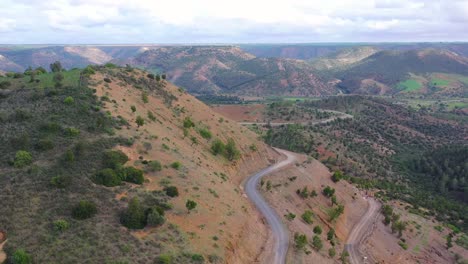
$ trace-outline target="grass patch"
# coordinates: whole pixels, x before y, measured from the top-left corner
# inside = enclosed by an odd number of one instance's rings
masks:
[[[407,81],[401,82],[397,85],[398,89],[399,89],[405,92],[410,92],[419,90],[422,86],[419,82],[413,79],[408,79]]]
[[[448,80],[437,78],[432,78],[431,80],[431,84],[435,85],[436,86],[446,86],[450,84],[450,81]]]

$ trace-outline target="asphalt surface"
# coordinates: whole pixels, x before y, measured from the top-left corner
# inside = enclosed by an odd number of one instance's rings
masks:
[[[363,256],[359,250],[359,246],[363,243],[366,238],[366,235],[370,233],[377,218],[379,214],[380,205],[377,201],[372,198],[367,198],[369,205],[366,213],[361,219],[353,228],[349,236],[345,245],[345,250],[347,250],[349,254],[349,260],[351,264],[359,264],[368,263],[366,256]]]
[[[289,248],[289,237],[287,229],[282,223],[280,216],[275,211],[272,207],[271,208],[262,196],[257,188],[259,182],[262,177],[281,168],[291,164],[295,161],[295,157],[292,153],[279,149],[274,148],[280,153],[286,156],[286,159],[271,166],[255,174],[248,179],[245,184],[245,191],[247,195],[266,219],[272,231],[275,241],[274,247],[271,251],[274,255],[269,258],[271,261],[267,264],[284,264],[286,260],[286,256]]]

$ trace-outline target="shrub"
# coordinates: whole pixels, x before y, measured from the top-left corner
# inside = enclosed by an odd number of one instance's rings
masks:
[[[305,222],[308,224],[312,224],[313,222],[312,218],[313,216],[313,212],[309,210],[306,210],[301,216],[301,217],[304,221]]]
[[[90,75],[95,74],[95,70],[90,66],[87,66],[87,67],[83,69],[82,74],[86,75]]]
[[[332,258],[336,256],[336,252],[335,248],[330,248],[329,251],[329,256],[332,257]]]
[[[313,229],[313,232],[316,234],[321,234],[322,232],[322,231],[321,227],[317,225],[317,227],[316,225]]]
[[[180,162],[176,161],[170,164],[171,168],[178,170],[180,169],[182,165],[181,164]]]
[[[72,210],[72,217],[76,219],[81,220],[87,219],[94,216],[97,212],[97,208],[95,203],[91,201],[89,201],[81,200]]]
[[[106,77],[107,78],[102,79],[107,83],[111,83],[112,82],[111,79]]]
[[[323,244],[319,236],[317,235],[316,234],[313,238],[312,245],[318,252],[323,246]]]
[[[240,152],[237,148],[233,139],[231,138],[230,138],[227,143],[225,148],[226,158],[231,161],[236,160],[240,158]]]
[[[204,257],[202,255],[198,254],[192,254],[191,259],[193,260],[191,261],[199,262],[203,263],[204,261]]]
[[[61,61],[55,61],[54,63],[50,64],[50,68],[53,73],[54,71],[54,73],[63,71],[63,68],[60,62]]]
[[[290,221],[294,220],[296,216],[296,215],[290,212],[289,213],[285,215],[286,219]]]
[[[155,115],[150,111],[148,111],[147,114],[148,118],[152,121],[153,121],[153,122],[157,120]]]
[[[75,158],[75,156],[72,150],[69,149],[65,152],[64,157],[64,161],[67,162],[71,163],[74,162]]]
[[[335,189],[330,187],[331,186],[327,186],[323,189],[323,193],[326,197],[330,197],[329,198],[333,196],[335,192]]]
[[[168,186],[164,188],[164,190],[166,194],[167,195],[171,197],[177,197],[179,194],[178,190],[176,186]]]
[[[140,229],[144,228],[146,224],[146,220],[145,213],[138,199],[134,198],[130,200],[128,208],[122,215],[121,219],[121,223],[126,227],[130,229]]]
[[[151,161],[149,161],[147,165],[149,171],[155,172],[156,171],[160,171],[162,170],[162,166],[160,162],[155,160]]]
[[[65,188],[69,186],[70,186],[72,179],[70,176],[58,175],[60,176],[56,176],[52,177],[50,182],[52,186],[53,186],[57,188]]]
[[[305,234],[303,234],[295,233],[294,236],[295,248],[299,250],[304,248],[307,244],[307,238]]]
[[[164,255],[160,255],[156,258],[155,263],[156,264],[173,264],[173,257],[171,255],[163,254]]]
[[[225,145],[221,140],[217,139],[213,141],[211,148],[212,153],[215,155],[217,155],[223,153],[225,149]]]
[[[160,212],[162,211],[157,209],[159,208],[151,208],[147,216],[147,224],[151,226],[159,226],[165,223],[165,219],[162,213]]]
[[[116,65],[112,63],[107,63],[103,66],[110,69],[114,69],[117,68],[117,65]]]
[[[339,181],[343,178],[343,173],[340,171],[335,171],[332,176],[331,178],[334,183],[335,181],[335,183]]]
[[[60,232],[62,232],[66,230],[70,227],[70,224],[65,220],[61,219],[53,222],[53,226],[55,231]]]
[[[140,116],[137,116],[136,121],[137,126],[139,127],[144,125],[145,124],[145,120]]]
[[[6,89],[10,87],[11,86],[11,82],[9,81],[1,81],[0,84],[0,89]]]
[[[143,171],[142,170],[129,166],[131,167],[126,167],[123,169],[125,174],[125,176],[122,180],[133,183],[138,184],[142,184],[144,181]]]
[[[106,169],[101,170],[95,175],[94,180],[95,184],[100,184],[108,187],[112,187],[117,186],[121,184],[122,179],[114,170],[110,168],[106,168]]]
[[[149,101],[148,95],[147,92],[143,92],[142,95],[142,99],[143,103],[148,103]]]
[[[34,262],[32,262],[32,258],[25,250],[21,249],[18,249],[13,253],[12,260],[12,264],[30,264]]]
[[[70,127],[65,129],[65,135],[68,137],[75,137],[79,135],[80,134],[80,130],[76,128]]]
[[[147,73],[147,78],[155,80],[153,79],[155,79],[155,75],[150,73],[148,75]]]
[[[19,168],[21,168],[31,164],[32,162],[32,156],[29,152],[22,150],[18,151],[17,151],[15,156],[14,163],[14,167]]]
[[[108,168],[117,169],[118,169],[129,160],[127,155],[121,151],[119,150],[112,150],[104,153],[103,160],[103,165]]]
[[[335,235],[335,232],[333,228],[331,228],[327,233],[327,240],[331,241],[331,239],[332,241]]]
[[[70,96],[69,96],[65,98],[63,102],[68,105],[70,105],[74,103],[74,98]]]
[[[190,117],[186,117],[183,121],[183,127],[186,128],[190,128],[195,127],[195,125],[191,118]]]
[[[196,208],[197,204],[196,202],[191,200],[187,200],[186,204],[186,208],[187,208],[189,212],[194,209]]]
[[[212,138],[212,133],[207,129],[203,128],[198,131],[199,133],[203,138],[208,140]]]
[[[54,148],[54,142],[52,140],[48,139],[40,139],[36,144],[35,146],[37,150],[46,151],[44,150],[49,150]]]
[[[136,106],[132,105],[131,108],[131,110],[133,113],[136,112]]]

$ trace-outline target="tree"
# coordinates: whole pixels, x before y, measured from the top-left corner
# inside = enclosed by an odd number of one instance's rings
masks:
[[[337,219],[344,211],[344,205],[339,205],[335,208],[331,208],[328,213],[331,222]]]
[[[171,197],[177,197],[179,194],[178,190],[176,186],[168,186],[163,189],[165,191],[166,195],[167,195]]]
[[[327,186],[323,189],[323,193],[326,197],[330,197],[329,198],[333,196],[335,192],[335,189],[330,187],[331,186]]]
[[[448,249],[452,247],[453,247],[452,238],[453,238],[453,234],[451,232],[446,238],[446,243],[447,249]]]
[[[97,213],[97,208],[95,203],[91,201],[81,200],[72,210],[72,217],[76,219],[81,220],[87,219],[93,216]]]
[[[22,249],[17,249],[13,254],[12,259],[12,263],[15,264],[31,264],[32,262],[32,258],[26,251]]]
[[[143,184],[144,180],[143,171],[134,167],[128,166],[130,167],[127,167],[123,168],[124,177],[121,179],[127,182],[129,182],[137,184]]]
[[[335,181],[335,183],[339,181],[343,178],[343,173],[340,171],[335,171],[332,176],[331,178],[334,183]]]
[[[337,197],[334,195],[333,194],[331,198],[332,206],[335,205],[339,204],[337,202]]]
[[[61,61],[55,61],[54,63],[50,64],[50,67],[51,71],[55,73],[63,71],[63,68],[60,62]]]
[[[230,161],[237,160],[240,156],[240,152],[237,148],[233,139],[231,138],[229,138],[225,148],[226,158]]]
[[[166,74],[162,74],[161,77],[164,81],[166,78]]]
[[[27,151],[21,150],[16,152],[14,162],[14,167],[19,168],[29,165],[32,163],[32,155]]]
[[[110,168],[106,168],[99,171],[95,174],[94,181],[96,184],[100,184],[108,187],[112,187],[117,186],[121,184],[122,179],[114,170]]]
[[[336,256],[336,252],[335,248],[330,248],[329,251],[329,256],[332,257],[332,258]]]
[[[313,222],[312,218],[313,216],[313,212],[309,210],[306,210],[301,216],[301,217],[304,221],[305,222],[308,224],[312,224]]]
[[[394,221],[392,224],[392,232],[398,231],[398,236],[401,237],[404,230],[406,230],[407,223],[403,221],[397,220],[399,221]]]
[[[135,113],[136,111],[136,106],[132,105],[131,108],[132,113]]]
[[[143,92],[142,95],[142,100],[144,103],[148,103],[149,101],[148,95],[147,92]]]
[[[147,224],[151,226],[158,226],[162,225],[165,221],[164,215],[164,211],[158,207],[153,207],[155,208],[151,208],[147,216]]]
[[[188,129],[196,126],[195,125],[195,124],[190,117],[186,117],[183,121],[183,127]]]
[[[313,231],[314,233],[319,235],[320,233],[321,235],[322,231],[321,227],[317,225],[317,226],[314,227]]]
[[[130,229],[141,229],[145,227],[146,223],[146,218],[144,210],[141,205],[138,199],[135,197],[130,200],[129,205],[127,209],[122,215],[121,219],[121,223],[126,227]]]
[[[145,124],[145,120],[140,116],[137,116],[136,121],[137,126],[139,127],[144,125]]]
[[[318,235],[314,235],[312,243],[312,245],[318,252],[321,248],[322,250],[323,244],[319,236]]]
[[[304,249],[304,248],[307,244],[307,238],[305,234],[294,233],[295,248],[298,250]]]
[[[123,164],[125,164],[129,159],[127,155],[126,154],[119,150],[112,150],[104,153],[103,158],[103,166],[109,168],[116,170],[121,168]]]
[[[331,241],[331,239],[332,241],[335,235],[335,231],[332,227],[327,233],[327,240]]]
[[[191,200],[187,200],[186,205],[186,209],[187,207],[189,214],[190,212],[190,211],[196,208],[197,204],[195,201]]]

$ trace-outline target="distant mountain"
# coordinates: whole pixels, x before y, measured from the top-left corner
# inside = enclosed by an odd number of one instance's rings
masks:
[[[328,55],[328,56],[316,59],[312,61],[313,67],[317,69],[322,70],[338,69],[353,64],[362,60],[378,52],[380,50],[376,47],[370,46],[358,46],[360,47],[355,47],[343,49]]]
[[[337,90],[333,86],[326,83],[317,75],[315,70],[305,61],[279,58],[258,58],[234,46],[183,46],[181,47],[158,47],[147,51],[127,61],[120,61],[121,64],[127,63],[140,66],[155,72],[166,72],[171,81],[193,93],[216,93],[216,92],[257,96],[274,95],[316,96],[336,94]]]
[[[340,80],[338,87],[347,93],[370,94],[382,94],[411,93],[449,95],[464,96],[467,94],[468,85],[466,78],[468,75],[468,59],[453,52],[445,50],[435,49],[424,49],[422,50],[396,51],[380,51],[334,74],[334,76]]]

